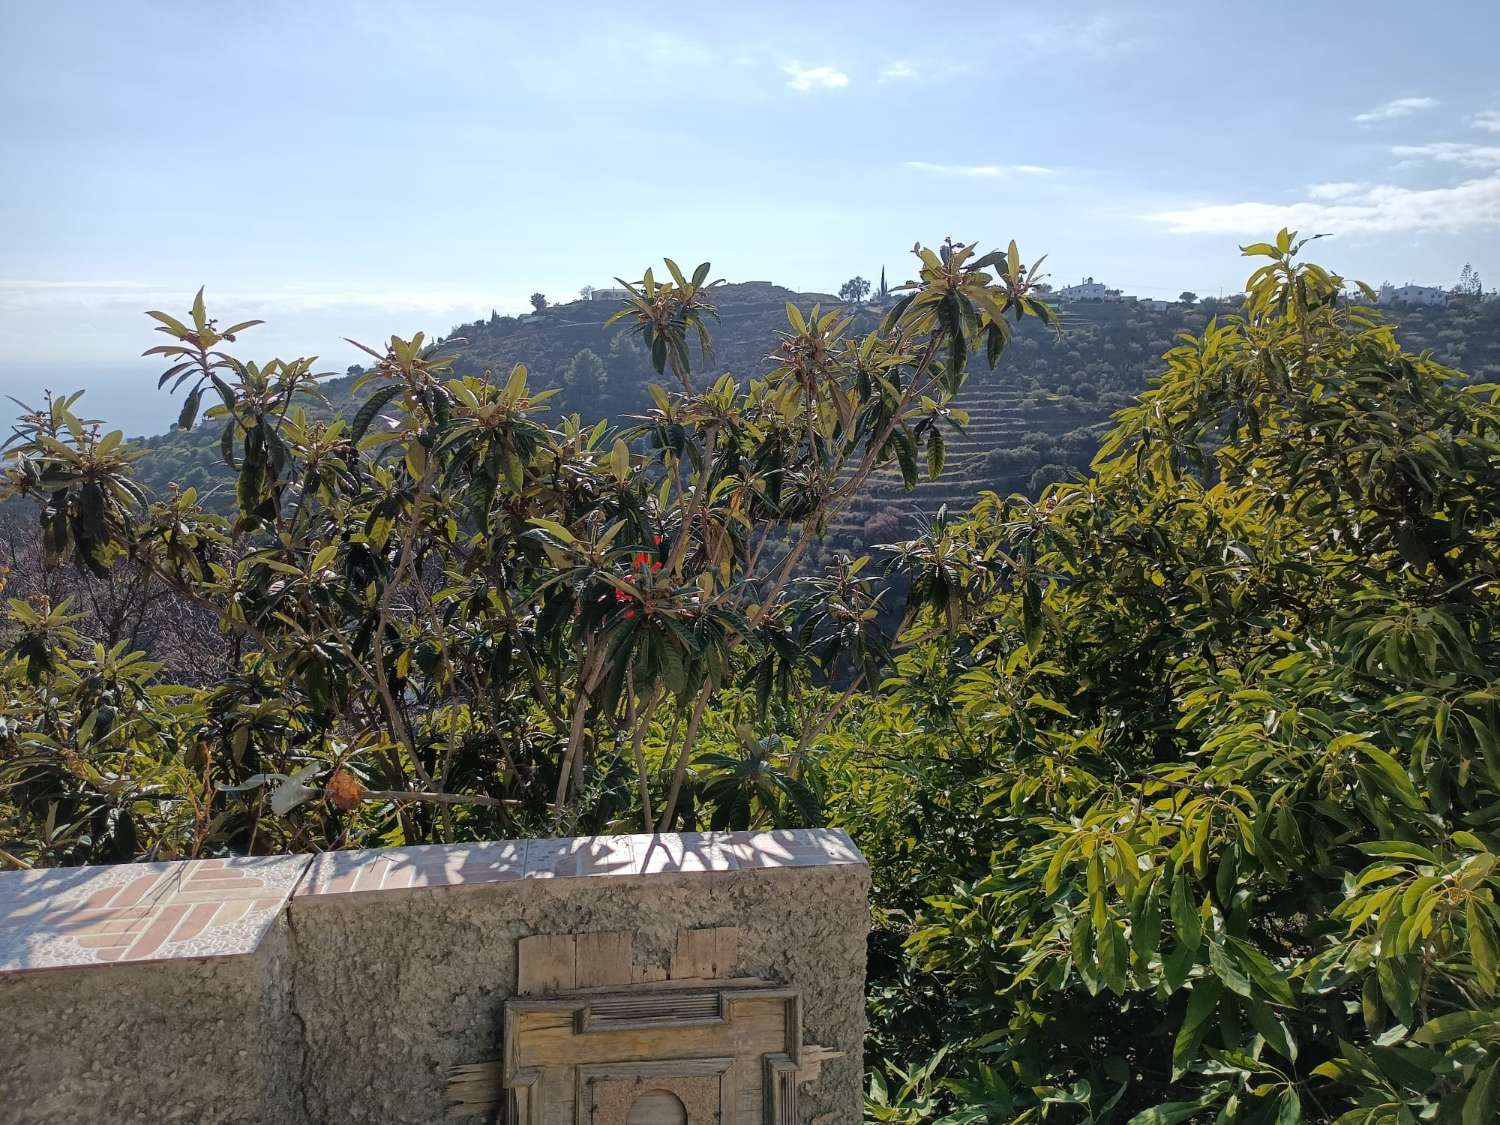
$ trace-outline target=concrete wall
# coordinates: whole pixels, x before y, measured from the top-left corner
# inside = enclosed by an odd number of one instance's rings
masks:
[[[494,1058],[500,1051],[504,1001],[517,993],[517,940],[528,935],[630,931],[635,963],[667,973],[679,930],[725,925],[740,930],[735,962],[720,975],[774,982],[801,990],[805,1042],[844,1052],[801,1088],[800,1119],[851,1123],[859,1120],[868,869],[845,835],[819,830],[780,833],[597,838],[335,853],[322,856],[219,862],[220,870],[183,863],[0,875],[0,1122],[434,1122],[446,1120],[446,1067]]]

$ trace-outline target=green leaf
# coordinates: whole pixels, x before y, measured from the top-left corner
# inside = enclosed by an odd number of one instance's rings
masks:
[[[1297,1054],[1296,1044],[1286,1024],[1279,1019],[1272,1008],[1256,997],[1245,998],[1244,1005],[1252,1025],[1271,1047],[1290,1060],[1295,1061]]]
[[[1492,924],[1488,915],[1478,904],[1475,898],[1470,898],[1465,905],[1465,910],[1471,958],[1481,987],[1486,995],[1494,995],[1497,981],[1497,960],[1495,943],[1491,930]]]
[[[195,423],[202,395],[202,386],[194,388],[188,395],[184,402],[177,421],[178,430],[191,430]]]
[[[1467,1010],[1446,1013],[1423,1024],[1412,1037],[1415,1042],[1430,1045],[1438,1045],[1470,1037],[1477,1031],[1500,1024],[1500,1018],[1493,1012]]]
[[[1240,996],[1249,997],[1253,995],[1249,977],[1243,970],[1236,959],[1230,955],[1220,943],[1212,940],[1208,943],[1209,962],[1214,974],[1229,988]]]
[[[1176,992],[1187,979],[1192,968],[1197,962],[1196,949],[1179,944],[1169,953],[1162,957],[1163,971],[1168,993]]]
[[[1496,1119],[1497,1100],[1500,1100],[1500,1059],[1496,1059],[1476,1080],[1464,1102],[1461,1117],[1462,1125],[1493,1125]]]
[[[611,471],[616,479],[623,482],[629,479],[631,466],[629,449],[627,445],[622,439],[616,438],[613,444],[611,452]]]
[[[540,517],[532,517],[529,521],[532,525],[549,533],[562,542],[571,545],[576,542],[576,538],[571,531],[561,524],[553,520]]]
[[[1179,875],[1173,882],[1170,901],[1170,912],[1181,944],[1192,952],[1196,952],[1200,944],[1202,933],[1201,915],[1197,906],[1191,901],[1188,879]]]
[[[1248,942],[1231,936],[1225,939],[1226,950],[1231,953],[1239,966],[1261,990],[1276,1003],[1285,1006],[1293,1006],[1295,1000],[1289,980],[1261,951]]]
[[[1205,1108],[1217,1101],[1223,1094],[1223,1087],[1215,1087],[1196,1100],[1165,1103],[1142,1111],[1131,1118],[1128,1125],[1176,1125],[1188,1121]]]
[[[928,475],[930,480],[935,480],[941,475],[944,466],[945,452],[944,440],[941,431],[935,427],[929,431],[927,446]]]
[[[1376,856],[1411,859],[1430,864],[1437,864],[1441,862],[1434,853],[1418,844],[1405,841],[1376,841],[1358,844],[1358,848],[1367,854]]]
[[[1216,1007],[1222,992],[1219,982],[1210,978],[1202,978],[1194,986],[1187,1005],[1183,1022],[1175,1039],[1172,1057],[1172,1081],[1178,1080],[1197,1056],[1199,1047],[1208,1028],[1208,1021]]]
[[[363,437],[381,409],[404,389],[399,382],[376,390],[359,409],[352,420],[349,441],[357,444]]]

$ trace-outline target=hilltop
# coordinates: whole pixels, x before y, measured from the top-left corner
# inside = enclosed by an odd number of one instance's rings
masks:
[[[835,524],[836,540],[870,542],[888,538],[922,513],[967,507],[983,490],[1029,493],[1087,468],[1110,416],[1145,387],[1148,375],[1181,332],[1199,332],[1210,317],[1232,311],[1228,305],[1123,301],[1064,304],[1059,334],[1029,322],[1021,326],[997,372],[975,359],[960,403],[971,415],[965,434],[951,436],[943,477],[906,492],[893,465],[876,478],[868,495]],[[523,317],[498,316],[454,327],[447,335],[460,374],[506,373],[518,362],[527,365],[533,386],[558,388],[557,412],[622,421],[646,405],[645,385],[659,380],[637,339],[621,327],[603,326],[616,302],[578,300]],[[710,370],[748,378],[770,369],[766,354],[786,324],[785,306],[839,305],[838,298],[757,281],[723,285],[714,292],[719,311]],[[1403,343],[1487,380],[1500,380],[1500,301],[1399,309],[1394,314]],[[158,491],[174,483],[209,494],[209,504],[227,509],[232,503],[218,449],[216,426],[145,438],[136,470],[145,485]],[[357,368],[324,383],[331,413],[352,414]],[[856,334],[874,326],[881,312],[865,305],[851,309]],[[174,410],[164,398],[163,416]]]

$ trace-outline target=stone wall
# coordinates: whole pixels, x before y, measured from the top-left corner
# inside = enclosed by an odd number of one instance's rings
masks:
[[[522,937],[591,934],[524,989],[538,997],[738,995],[784,994],[798,998],[803,1049],[794,1120],[851,1123],[859,1119],[868,870],[843,833],[810,830],[773,833],[598,837],[0,874],[0,1103],[0,1120],[19,1122],[432,1122],[447,1120],[455,1073],[504,1080],[505,1005],[526,983],[527,967],[517,962]],[[717,957],[695,960],[683,951],[708,927],[731,938]],[[538,1125],[570,1125],[571,1104],[553,1097]],[[641,1043],[663,1040],[657,1020]]]

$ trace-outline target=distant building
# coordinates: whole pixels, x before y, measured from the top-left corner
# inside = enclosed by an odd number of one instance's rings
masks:
[[[1399,304],[1436,306],[1447,305],[1449,298],[1449,292],[1441,287],[1410,284],[1395,287],[1389,283],[1383,283],[1378,291],[1377,302],[1381,305],[1390,305]]]
[[[1121,299],[1121,291],[1112,289],[1090,277],[1086,277],[1080,284],[1055,289],[1050,296],[1052,300],[1062,303],[1096,301],[1112,301]]]
[[[622,300],[628,298],[629,294],[627,290],[622,288],[593,288],[589,299],[593,301]]]

